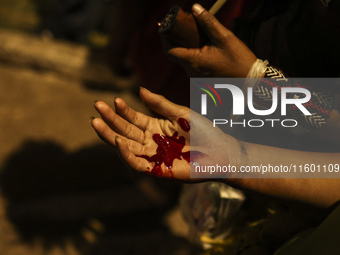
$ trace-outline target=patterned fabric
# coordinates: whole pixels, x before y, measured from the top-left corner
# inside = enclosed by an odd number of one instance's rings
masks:
[[[287,81],[286,75],[280,70],[276,68],[275,68],[272,66],[267,66],[266,72],[265,75],[264,79],[265,78],[271,78],[279,80],[283,80]]]
[[[299,84],[294,80],[288,79],[282,71],[272,66],[268,66],[266,72],[264,79],[262,79],[260,83],[254,87],[254,103],[259,107],[266,109],[270,108],[272,104],[272,90],[274,87],[278,88],[279,93],[281,93],[281,87],[299,87],[308,89],[311,93],[311,100],[302,105],[313,115],[309,116],[305,116],[295,105],[289,105],[287,112],[288,117],[298,120],[299,125],[309,130],[315,130],[325,125],[328,118],[335,104],[335,97],[330,92],[320,89],[316,90],[305,85]],[[300,93],[289,93],[286,98],[300,98],[305,96]]]

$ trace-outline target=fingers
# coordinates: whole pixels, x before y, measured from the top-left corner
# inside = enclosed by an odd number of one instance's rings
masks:
[[[220,43],[225,43],[225,38],[228,34],[232,34],[232,32],[226,28],[216,19],[214,15],[213,15],[202,7],[202,6],[198,4],[194,4],[192,8],[193,14],[196,20],[200,26],[205,32],[209,37],[211,41],[214,45],[219,46],[222,44]]]
[[[92,127],[93,127],[100,138],[105,142],[111,145],[116,146],[117,146],[116,142],[116,138],[119,137],[123,138],[117,133],[112,130],[102,119],[98,118],[94,118],[91,122]],[[129,149],[131,152],[137,155],[144,155],[145,153],[143,145],[135,141],[129,139],[125,139]]]
[[[95,103],[95,107],[96,109],[100,114],[102,118],[109,127],[118,134],[130,139],[131,139],[140,143],[143,143],[144,139],[144,132],[140,129],[127,121],[114,112],[114,110],[105,103],[100,101]]]
[[[132,152],[126,140],[119,137],[117,137],[116,140],[117,147],[122,158],[133,168],[139,171],[144,171],[142,172],[149,171],[146,169],[150,169],[151,165],[148,161],[143,158],[139,157],[137,157],[135,153]]]
[[[117,113],[123,118],[129,122],[133,124],[142,130],[145,131],[150,123],[151,117],[145,115],[139,112],[134,111],[134,110],[127,105],[122,99],[116,97],[115,102],[115,108]]]
[[[168,40],[165,38],[161,37],[162,46],[164,51],[165,52],[176,62],[183,64],[183,63],[188,62],[188,59],[191,59],[192,53],[192,49],[181,47]]]
[[[171,120],[177,120],[177,118],[184,115],[188,113],[189,115],[190,110],[186,107],[175,104],[168,100],[162,96],[157,94],[155,94],[144,88],[140,88],[140,96],[143,101],[150,109],[163,116]]]
[[[119,153],[126,162],[133,168],[139,171],[147,171],[151,168],[151,164],[143,158],[135,156],[138,155],[145,155],[145,147],[141,144],[137,142],[123,137],[118,134],[111,129],[102,119],[98,118],[94,118],[91,123],[91,124],[100,138],[105,142],[118,148]]]
[[[184,64],[191,63],[189,62],[196,57],[199,52],[200,49],[196,48],[188,48],[182,47],[170,41],[165,38],[161,37],[162,46],[164,51],[176,62],[181,63],[179,64]]]

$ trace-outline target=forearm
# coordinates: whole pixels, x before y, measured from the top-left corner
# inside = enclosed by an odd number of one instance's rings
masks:
[[[340,97],[337,93],[335,96],[335,105],[327,121],[327,124],[323,127],[318,130],[314,131],[314,135],[331,143],[334,144],[338,145],[340,142],[339,129],[340,131]]]
[[[321,207],[329,207],[340,199],[340,179],[326,179],[314,178],[304,179],[300,178],[296,179],[289,178],[247,178],[239,180],[240,188],[254,191],[271,196],[283,199],[305,203]],[[240,159],[236,163],[238,170],[242,166],[270,165],[277,166],[290,164],[300,166],[298,165],[311,164],[320,165],[339,164],[340,153],[316,153],[290,150],[254,144],[243,143]]]

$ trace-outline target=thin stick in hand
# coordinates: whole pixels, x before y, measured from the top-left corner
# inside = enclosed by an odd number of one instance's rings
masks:
[[[209,11],[212,15],[215,15],[227,1],[228,0],[217,0],[215,4],[213,5]]]

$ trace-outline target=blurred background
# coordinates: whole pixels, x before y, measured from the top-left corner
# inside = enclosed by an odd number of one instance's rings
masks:
[[[0,0],[0,145],[0,255],[75,254],[188,254],[194,250],[183,237],[187,231],[177,208],[177,198],[180,186],[175,183],[164,182],[130,171],[120,160],[113,149],[99,140],[89,123],[90,116],[98,116],[93,107],[94,100],[102,100],[112,105],[115,97],[121,97],[136,110],[150,114],[138,98],[138,85],[124,53],[124,46],[130,34],[130,24],[114,21],[123,15],[119,6],[122,1],[76,0]],[[117,44],[123,46],[117,50]]]

